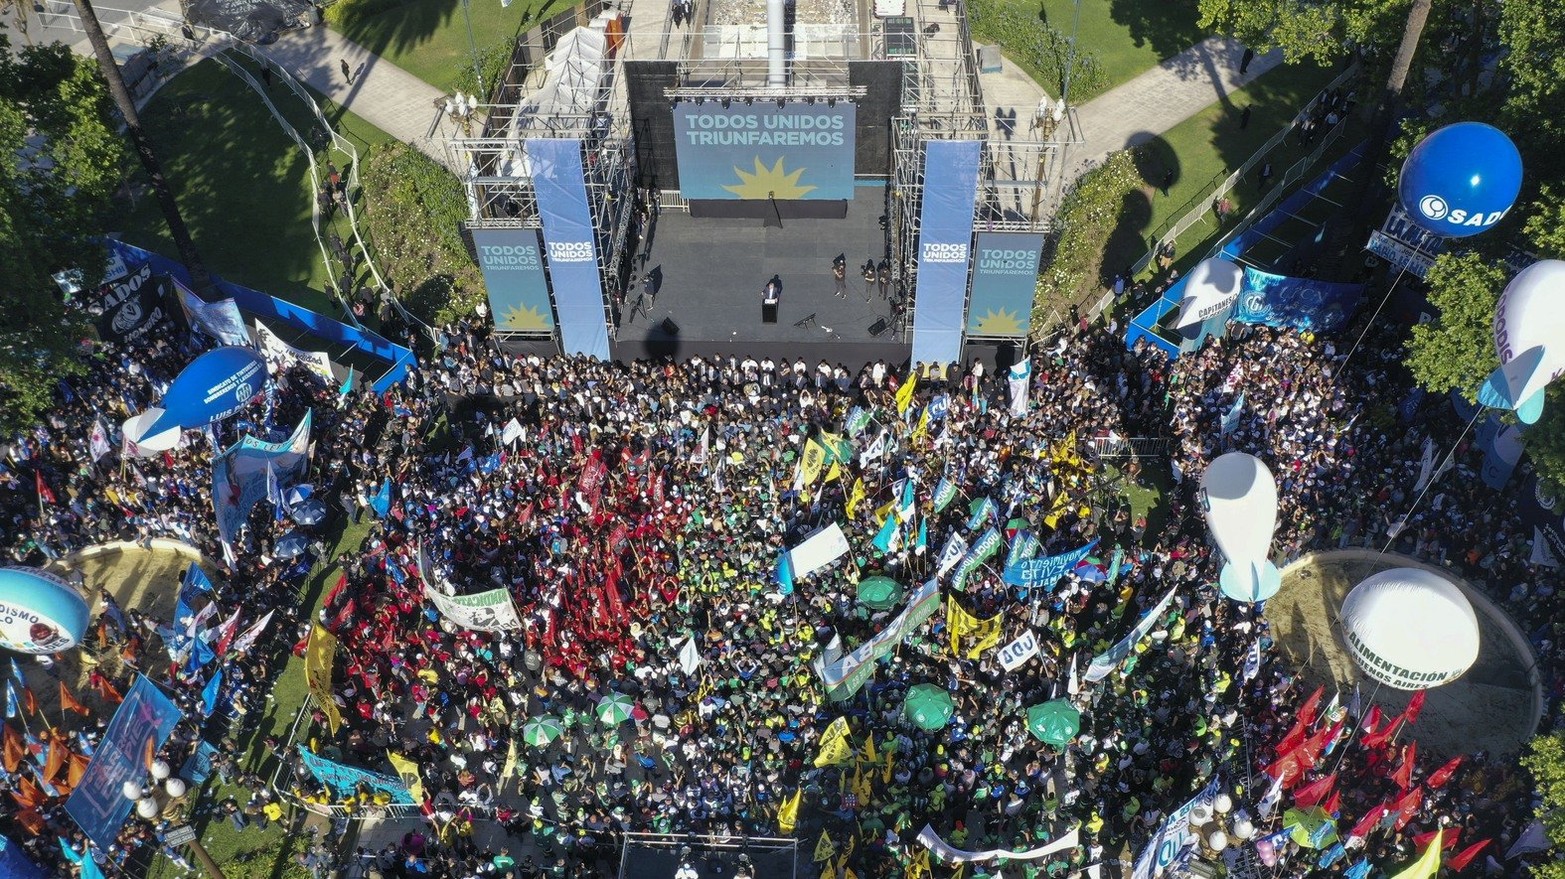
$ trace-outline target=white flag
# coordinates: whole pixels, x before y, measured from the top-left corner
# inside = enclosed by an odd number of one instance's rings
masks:
[[[1423,445],[1419,474],[1414,487],[1414,492],[1421,492],[1428,484],[1433,474],[1434,462],[1434,442],[1432,438],[1426,438]]]
[[[94,463],[111,451],[112,447],[109,442],[106,428],[101,419],[95,417],[89,440],[90,450]]]
[[[968,549],[967,541],[959,534],[953,532],[948,538],[946,544],[942,550],[937,568],[937,577],[943,576],[964,557]]]
[[[504,426],[501,437],[502,443],[509,445],[524,438],[525,434],[525,430],[517,418],[514,417]]]
[[[1535,526],[1529,563],[1533,565],[1552,567],[1556,568],[1560,567],[1560,562],[1554,552],[1547,535],[1540,527]]]
[[[1080,683],[1077,670],[1077,661],[1076,656],[1073,652],[1071,659],[1068,675],[1067,686],[1067,691],[1069,695],[1074,696],[1078,695],[1080,691]]]
[[[690,636],[679,652],[678,660],[681,667],[687,675],[695,672],[702,662],[699,650],[696,645],[696,637]]]
[[[1547,850],[1551,844],[1541,820],[1535,820],[1505,854],[1505,859],[1509,860],[1518,856],[1535,852]]]
[[[1243,682],[1247,684],[1253,680],[1259,672],[1261,663],[1261,655],[1260,640],[1258,639],[1253,643],[1245,663],[1242,674]]]
[[[251,647],[266,628],[274,612],[269,610],[264,616],[239,635],[232,644],[230,650],[235,653],[247,650]]]
[[[1282,795],[1282,778],[1285,773],[1274,779],[1271,786],[1257,806],[1258,813],[1262,820],[1268,820],[1280,802]]]

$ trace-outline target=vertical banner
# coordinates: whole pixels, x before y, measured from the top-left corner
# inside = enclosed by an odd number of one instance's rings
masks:
[[[305,651],[305,670],[308,688],[327,717],[330,729],[334,735],[342,722],[340,712],[333,698],[332,685],[334,658],[338,642],[337,638],[320,625],[314,624]]]
[[[607,361],[609,354],[603,290],[598,268],[596,238],[583,172],[583,143],[577,139],[528,138],[525,148],[532,164],[534,184],[547,247],[548,266],[559,322],[561,346],[566,355],[583,354]]]
[[[1025,338],[1028,333],[1043,240],[1042,233],[1016,233],[978,232],[966,328],[969,336]]]
[[[920,209],[922,226],[919,243],[911,357],[914,363],[954,363],[960,359],[967,289],[969,254],[973,233],[973,218],[982,144],[978,141],[933,140],[924,142],[923,189]]]
[[[96,846],[107,851],[114,842],[133,805],[122,793],[124,782],[144,780],[155,753],[167,739],[183,715],[178,707],[144,676],[138,675],[116,711],[100,741],[81,780],[66,801],[66,811]]]
[[[488,293],[488,299],[496,332],[551,332],[555,326],[540,252],[538,231],[534,229],[505,228],[501,229],[472,229],[471,232]]]

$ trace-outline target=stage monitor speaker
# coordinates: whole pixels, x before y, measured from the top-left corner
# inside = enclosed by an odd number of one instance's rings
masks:
[[[883,333],[888,328],[889,324],[888,320],[882,317],[868,327],[868,331],[872,337],[877,337]]]
[[[680,332],[679,326],[670,318],[666,317],[660,324],[661,331],[668,336],[677,336]]]

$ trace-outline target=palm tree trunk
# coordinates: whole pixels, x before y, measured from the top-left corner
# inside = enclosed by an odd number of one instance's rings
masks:
[[[127,134],[148,177],[175,246],[197,292],[204,293],[211,288],[212,280],[195,246],[155,153],[143,130],[133,99],[127,87],[93,8],[89,0],[74,0],[86,35],[93,48],[96,59],[107,82],[110,94],[125,121]]]
[[[1396,54],[1393,59],[1384,89],[1376,106],[1370,128],[1370,141],[1366,156],[1365,167],[1372,176],[1360,190],[1359,202],[1354,212],[1362,222],[1372,201],[1371,194],[1379,191],[1379,167],[1385,159],[1389,144],[1396,132],[1401,98],[1424,28],[1431,10],[1432,0],[1413,0]]]

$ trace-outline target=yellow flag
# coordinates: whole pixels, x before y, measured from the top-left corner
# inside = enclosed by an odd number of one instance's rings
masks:
[[[785,800],[780,804],[777,817],[779,832],[784,835],[790,835],[796,830],[797,816],[803,788],[799,788],[793,796]]]
[[[885,520],[896,508],[897,500],[894,496],[893,499],[888,502],[874,511],[874,519],[877,525],[884,524]]]
[[[866,807],[871,803],[873,791],[873,773],[865,774],[860,769],[855,775],[854,791],[859,803],[860,807]]]
[[[806,440],[801,460],[801,469],[804,485],[812,485],[819,476],[824,465],[826,454],[826,448],[813,438]]]
[[[813,764],[818,767],[843,763],[852,758],[853,754],[848,723],[846,717],[838,717],[830,724],[822,735],[817,756]]]
[[[996,615],[989,619],[977,620],[972,633],[974,640],[968,651],[968,659],[976,659],[983,651],[996,646],[1000,643],[1003,631],[1003,613]]]
[[[408,788],[416,803],[423,803],[424,797],[421,776],[416,763],[403,756],[388,750],[387,754],[388,758],[396,772]]]
[[[926,406],[923,411],[917,424],[911,435],[914,440],[918,439],[926,435],[930,418],[929,406]]]
[[[896,753],[895,747],[887,749],[885,756],[885,763],[882,775],[882,784],[890,785],[894,771],[894,765]]]
[[[1438,873],[1441,862],[1441,851],[1443,844],[1443,827],[1438,829],[1425,852],[1418,860],[1392,879],[1428,879]]]
[[[827,832],[823,830],[815,848],[813,856],[813,862],[820,862],[827,861],[835,854],[835,846],[832,841]]]
[[[947,624],[951,641],[951,649],[954,654],[960,654],[960,647],[961,639],[969,632],[976,628],[977,620],[963,609],[953,596],[948,596],[946,602]]]
[[[839,462],[833,461],[824,477],[824,481],[828,483],[837,479],[841,478],[842,472]]]
[[[516,738],[512,737],[508,747],[507,755],[502,767],[500,775],[500,782],[502,786],[515,770],[517,763],[518,755],[517,751]]]
[[[863,479],[861,477],[856,480],[850,491],[845,506],[845,512],[847,517],[851,520],[855,514],[856,508],[865,499],[865,492]]]
[[[305,653],[305,669],[307,685],[315,700],[327,717],[330,729],[334,734],[342,724],[340,712],[332,696],[332,680],[334,659],[338,640],[322,626],[314,624]]]
[[[897,390],[895,400],[899,416],[905,414],[912,402],[917,383],[917,376],[915,372],[910,372],[903,384]]]
[[[873,735],[871,732],[866,738],[863,760],[873,765],[879,764],[879,758],[875,748]]]

